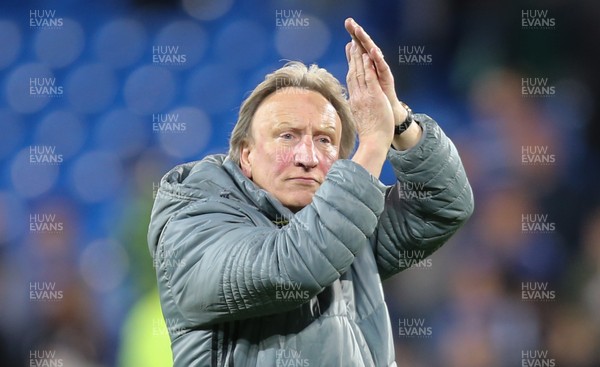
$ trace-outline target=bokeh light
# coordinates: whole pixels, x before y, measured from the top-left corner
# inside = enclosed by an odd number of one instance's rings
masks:
[[[112,239],[100,239],[92,242],[84,249],[80,257],[79,268],[84,280],[92,290],[103,293],[111,291],[118,287],[125,278],[129,269],[129,259],[127,253],[121,244]]]
[[[206,21],[215,19],[221,17],[230,10],[233,5],[234,0],[182,0],[183,9],[190,15],[195,18]]]
[[[169,111],[165,116],[172,122],[157,122],[159,130],[154,132],[158,134],[159,143],[164,152],[171,156],[178,158],[195,159],[199,159],[198,153],[205,149],[210,141],[211,133],[211,122],[208,116],[201,109],[190,107],[182,107]]]
[[[0,69],[6,68],[8,66],[13,63],[18,56],[22,48],[22,37],[20,29],[15,22],[4,20],[0,20],[0,33],[3,37],[0,37],[0,54]]]
[[[194,71],[186,82],[187,99],[190,104],[200,107],[210,113],[215,113],[233,109],[239,103],[234,96],[240,92],[240,81],[237,75],[228,68],[215,64],[209,64]]]
[[[97,56],[100,61],[117,69],[126,67],[132,64],[141,58],[147,46],[147,34],[142,24],[138,21],[126,18],[122,18],[106,22],[96,33],[93,40],[93,47]]]
[[[275,45],[281,57],[291,60],[299,60],[308,63],[317,62],[323,55],[326,51],[331,41],[331,34],[326,24],[315,15],[307,14],[301,14],[308,22],[307,26],[284,26],[278,27],[275,36]]]
[[[176,65],[178,69],[184,69],[194,67],[200,60],[204,54],[207,48],[208,38],[204,30],[197,24],[191,21],[176,21],[170,23],[160,30],[152,45],[153,51],[153,63],[162,64],[160,57],[167,57],[164,62],[165,65]]]
[[[22,224],[24,224],[22,220],[26,215],[26,204],[11,192],[7,191],[0,191],[0,239],[0,246],[7,245],[16,241],[18,237],[22,235],[27,227]]]
[[[42,109],[54,98],[62,97],[62,87],[48,67],[39,63],[29,63],[18,67],[10,73],[5,85],[5,93],[9,104],[11,108],[20,113],[33,113]]]
[[[65,93],[69,101],[75,110],[85,113],[93,113],[98,112],[106,108],[113,100],[117,93],[118,83],[116,78],[111,69],[102,64],[89,64],[81,66],[73,71],[66,80],[66,84]]]
[[[3,159],[20,146],[24,138],[26,133],[24,124],[19,115],[8,109],[0,109],[0,131],[2,132],[0,135],[0,160]]]
[[[215,42],[216,53],[222,62],[236,69],[246,70],[257,67],[265,58],[268,47],[269,38],[264,28],[257,22],[246,20],[231,22],[217,35]]]
[[[63,24],[60,28],[54,29],[41,29],[37,31],[34,42],[34,49],[39,60],[45,64],[53,68],[59,68],[64,67],[72,63],[75,59],[79,57],[85,45],[85,36],[81,25],[77,22],[71,19],[63,19]]]
[[[122,159],[129,158],[143,151],[146,146],[149,139],[149,133],[151,130],[151,126],[150,122],[145,123],[141,117],[126,109],[118,109],[109,112],[101,118],[95,132],[95,138],[98,147],[104,150],[114,152]]]
[[[56,110],[49,113],[41,120],[34,133],[34,144],[39,145],[56,146],[58,151],[62,154],[65,160],[78,153],[84,143],[87,132],[82,120],[80,116],[70,110]]]
[[[58,166],[62,161],[61,153],[53,146],[30,146],[21,150],[14,158],[11,165],[11,178],[13,190],[24,198],[33,198],[43,194],[50,190],[56,183],[59,173]]]
[[[159,112],[169,105],[175,96],[176,91],[174,78],[171,71],[155,66],[142,66],[134,71],[127,79],[125,83],[124,92],[125,101],[131,110],[140,114],[147,114]]]
[[[71,173],[71,185],[76,196],[81,202],[94,203],[109,199],[117,193],[123,180],[123,170],[117,155],[113,152],[97,150],[89,152],[80,156],[73,165]]]

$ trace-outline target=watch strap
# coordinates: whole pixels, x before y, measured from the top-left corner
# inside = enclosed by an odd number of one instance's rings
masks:
[[[397,125],[395,125],[394,134],[396,135],[400,135],[409,128],[409,127],[414,120],[413,117],[412,109],[407,105],[403,102],[400,101],[400,104],[406,109],[407,113],[406,119],[401,123]]]

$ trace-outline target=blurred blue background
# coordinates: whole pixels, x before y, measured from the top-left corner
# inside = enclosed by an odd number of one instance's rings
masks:
[[[241,101],[267,74],[292,59],[321,65],[344,83],[346,70],[344,19],[350,15],[363,25],[382,49],[395,75],[398,95],[416,111],[433,116],[457,145],[475,193],[476,211],[469,223],[424,266],[409,269],[384,284],[400,366],[516,366],[528,361],[554,361],[557,366],[600,366],[600,231],[598,141],[600,136],[598,113],[600,7],[592,1],[373,1],[359,0],[333,1],[151,0],[91,2],[68,0],[57,2],[39,1],[5,2],[0,5],[0,179],[0,359],[7,367],[52,361],[67,366],[170,366],[167,330],[158,308],[154,272],[145,239],[153,197],[163,174],[174,165],[225,150]],[[401,324],[420,319],[429,332],[416,336],[403,335]],[[532,298],[522,291],[532,285],[546,290]],[[387,166],[381,180],[391,185],[395,178]],[[406,52],[421,55],[419,63],[407,63]]]

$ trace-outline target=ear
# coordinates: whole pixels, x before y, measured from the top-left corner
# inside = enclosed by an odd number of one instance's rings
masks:
[[[251,152],[253,147],[249,142],[245,141],[240,149],[240,166],[242,171],[244,175],[250,179],[252,179],[251,160]]]

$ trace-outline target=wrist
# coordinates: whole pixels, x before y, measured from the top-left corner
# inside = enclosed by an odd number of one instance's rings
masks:
[[[400,135],[395,135],[392,144],[393,148],[400,151],[407,150],[411,148],[417,144],[420,140],[422,136],[422,129],[419,123],[415,121],[416,122],[411,123],[409,127]]]
[[[402,135],[411,125],[414,121],[412,111],[409,106],[399,100],[398,102],[398,103],[401,106],[396,108],[401,110],[395,114],[395,120],[396,118],[395,124],[394,135],[397,136]]]
[[[406,120],[408,113],[407,109],[404,106],[399,100],[396,100],[392,107],[393,112],[395,119],[395,123],[398,124]]]
[[[383,155],[385,157],[389,149],[390,145],[385,142],[382,143],[382,139],[360,139],[358,144],[357,151],[360,150],[375,156]]]
[[[394,137],[392,134],[380,134],[376,135],[372,135],[364,137],[358,137],[358,145],[357,150],[360,149],[367,151],[373,154],[387,152]]]
[[[389,145],[383,146],[380,141],[376,142],[365,141],[361,140],[357,149],[352,159],[354,162],[359,164],[368,171],[375,177],[379,178],[382,167],[386,159],[389,148]]]

